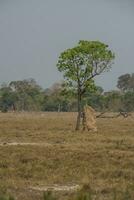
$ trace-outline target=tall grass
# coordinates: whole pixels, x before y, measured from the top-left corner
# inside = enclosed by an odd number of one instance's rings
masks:
[[[68,200],[103,200],[103,198],[100,193],[100,196],[99,194],[95,194],[91,188],[87,183],[86,185],[82,185],[84,186],[78,191],[74,193],[76,194],[73,194],[71,198],[67,199]],[[123,193],[123,191],[118,191],[114,189],[112,194],[111,195],[110,200],[132,200],[134,199],[131,195],[127,187],[126,189]],[[62,198],[59,198],[55,197],[53,193],[49,191],[45,191],[47,192],[44,192],[43,196],[43,200],[58,200]]]
[[[0,189],[2,184],[3,187],[10,188],[10,191],[17,196],[17,200],[38,200],[50,198],[54,199],[59,197],[59,200],[74,200],[78,199],[107,200],[134,200],[134,130],[134,117],[112,119],[97,119],[98,133],[86,132],[73,132],[76,118],[76,113],[9,113],[6,114],[0,113]],[[70,193],[75,193],[72,191],[63,191],[55,194],[47,194],[44,198],[38,188],[48,186],[52,186],[56,184],[60,186],[73,185],[81,185],[85,176],[92,189],[93,190],[80,191],[74,196]],[[23,145],[23,143],[34,143],[38,145]],[[37,185],[37,190],[31,191],[31,188]],[[22,145],[8,145],[9,143],[18,143]],[[6,190],[4,194],[7,194]]]

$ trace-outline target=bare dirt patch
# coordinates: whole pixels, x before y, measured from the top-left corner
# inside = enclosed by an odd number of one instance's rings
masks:
[[[50,186],[42,186],[30,187],[30,189],[40,191],[69,191],[67,192],[71,191],[75,191],[81,188],[80,187],[79,185],[52,185]]]
[[[10,143],[6,142],[2,142],[4,143],[0,143],[0,146],[50,146],[53,144],[47,143],[39,143],[41,142],[37,143],[31,143],[17,142],[8,142]]]

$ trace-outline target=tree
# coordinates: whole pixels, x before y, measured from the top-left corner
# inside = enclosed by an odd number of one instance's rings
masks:
[[[34,110],[38,109],[39,106],[40,108],[40,104],[41,102],[43,97],[42,92],[43,92],[41,87],[38,85],[34,79],[24,79],[26,80],[12,81],[9,85],[9,86],[14,93],[16,93],[16,94],[18,98],[17,104],[18,108],[18,110]]]
[[[104,93],[105,101],[105,106],[106,110],[114,112],[118,112],[122,110],[123,106],[122,99],[122,93],[120,91],[112,90],[113,91],[106,92]]]
[[[67,98],[65,94],[65,92],[63,95],[64,89],[62,81],[61,83],[59,82],[60,83],[55,83],[49,88],[47,88],[44,92],[45,96],[44,97],[43,107],[43,111],[59,111],[57,112],[64,111],[69,111],[68,106],[70,99]]]
[[[110,49],[109,51],[108,45],[105,44],[98,41],[85,41],[81,40],[83,41],[79,41],[78,45],[72,49],[68,49],[61,53],[57,64],[58,70],[64,74],[64,77],[69,87],[73,88],[77,93],[77,105],[78,113],[76,126],[76,130],[80,130],[80,121],[82,109],[81,103],[84,95],[87,91],[95,88],[95,86],[93,78],[98,75],[99,75],[103,72],[108,71],[111,67],[112,62],[115,56],[114,55]]]
[[[126,74],[122,75],[118,78],[117,87],[118,88],[123,92],[127,91],[129,89],[129,85],[131,77],[131,75],[129,74]]]
[[[84,96],[85,101],[86,103],[91,105],[91,108],[92,106],[95,110],[100,111],[104,111],[105,105],[105,98],[103,94],[103,88],[99,86],[96,86],[96,90],[92,92],[89,93],[88,91]]]
[[[134,73],[132,73],[131,76],[129,83],[129,90],[133,92],[134,92]]]
[[[125,93],[123,97],[123,110],[129,112],[130,112],[134,111],[134,92],[129,91]]]
[[[131,91],[129,92],[134,92],[134,73],[130,74],[124,74],[119,77],[118,76],[117,88],[119,88],[122,92],[126,92]]]
[[[2,88],[0,90],[0,108],[2,112],[6,112],[10,109],[13,109],[15,112],[16,107],[15,109],[15,103],[17,99],[17,96],[14,94],[9,86],[2,86]]]

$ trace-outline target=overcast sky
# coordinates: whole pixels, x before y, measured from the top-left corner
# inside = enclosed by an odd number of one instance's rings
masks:
[[[116,56],[115,62],[110,72],[106,73],[96,79],[97,84],[102,86],[106,90],[115,89],[117,79],[121,74],[134,72],[134,0],[0,0],[0,83],[7,82],[14,80],[21,80],[27,78],[35,78],[39,84],[45,88],[62,79],[61,73],[57,71],[56,65],[58,57],[63,50],[75,46],[79,40],[99,40],[109,45],[110,48],[115,52]]]

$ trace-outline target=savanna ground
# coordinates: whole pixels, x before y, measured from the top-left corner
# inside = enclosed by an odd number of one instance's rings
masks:
[[[97,119],[98,133],[86,132],[75,132],[74,129],[76,118],[76,113],[0,113],[0,189],[2,192],[7,190],[7,192],[13,194],[17,200],[41,200],[43,192],[38,189],[47,187],[52,188],[52,186],[75,186],[85,184],[89,184],[95,200],[113,200],[115,197],[115,193],[118,195],[117,199],[120,199],[123,192],[129,191],[129,195],[126,195],[126,199],[134,199],[134,117],[106,119]],[[71,191],[60,191],[56,192],[56,195],[60,196],[60,199],[72,199],[71,195],[75,192],[70,190]]]

